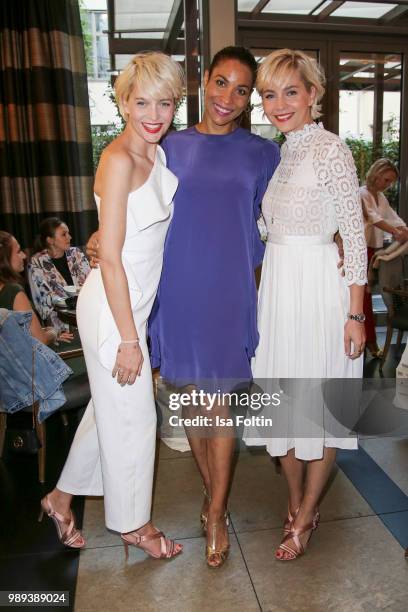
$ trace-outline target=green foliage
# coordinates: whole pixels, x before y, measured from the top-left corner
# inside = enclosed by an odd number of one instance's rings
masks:
[[[120,131],[125,128],[126,123],[119,110],[119,106],[117,105],[113,88],[109,85],[108,84],[108,89],[106,94],[111,101],[113,105],[114,105],[116,109],[116,113],[120,121]]]
[[[80,17],[82,30],[82,34],[84,45],[86,65],[88,76],[93,76],[94,70],[93,62],[92,43],[92,36],[90,28],[88,11],[84,8],[83,0],[79,0]]]
[[[108,144],[122,132],[126,124],[117,107],[113,90],[109,87],[107,95],[115,105],[117,110],[117,114],[120,119],[120,124],[114,124],[102,126],[98,125],[91,126],[92,137],[93,157],[94,171],[96,171],[102,151]],[[169,130],[177,130],[182,128],[180,119],[178,117],[178,112],[182,103],[182,99],[176,105],[174,118]]]
[[[96,171],[102,151],[113,139],[117,137],[122,130],[121,126],[111,125],[101,126],[97,125],[96,127],[95,125],[91,127],[92,136],[93,156],[94,171]]]
[[[273,141],[277,143],[280,147],[285,141],[285,137],[283,133],[278,131],[278,132],[274,138],[273,137]]]

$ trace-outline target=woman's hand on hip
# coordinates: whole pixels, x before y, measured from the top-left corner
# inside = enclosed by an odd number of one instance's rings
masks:
[[[366,337],[364,324],[357,321],[352,320],[348,320],[345,325],[344,330],[344,346],[346,355],[351,359],[357,359],[364,352]],[[350,352],[353,344],[354,352]]]
[[[90,237],[86,245],[86,254],[89,260],[91,268],[97,268],[99,265],[99,231],[95,231]]]
[[[141,375],[144,358],[140,347],[138,343],[133,344],[119,344],[115,365],[112,372],[112,377],[116,377],[118,382],[121,386],[134,384],[137,377]]]

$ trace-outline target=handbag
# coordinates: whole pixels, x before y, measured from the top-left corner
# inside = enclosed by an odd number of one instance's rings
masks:
[[[33,346],[32,353],[32,428],[11,428],[6,430],[6,447],[8,451],[20,454],[36,454],[42,446],[36,431],[36,424],[35,419],[37,418],[38,406],[38,402],[35,402],[34,385],[35,363],[35,349]]]

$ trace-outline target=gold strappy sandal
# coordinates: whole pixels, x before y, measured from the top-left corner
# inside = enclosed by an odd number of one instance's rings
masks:
[[[206,513],[202,511],[200,515],[200,520],[202,529],[204,534],[205,534],[207,530],[208,512]],[[205,486],[203,486],[203,492],[205,499],[209,502],[207,503],[211,503],[211,497],[207,490]]]
[[[223,518],[216,522],[210,525],[212,531],[211,544],[206,546],[206,555],[207,565],[211,568],[218,568],[222,566],[228,557],[230,545],[229,543],[222,548],[216,548],[217,531],[217,527],[224,523],[227,529],[228,534],[228,528],[229,522],[228,513],[226,512]]]

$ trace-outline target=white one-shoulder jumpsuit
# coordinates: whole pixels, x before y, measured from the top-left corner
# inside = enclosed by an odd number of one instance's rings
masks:
[[[144,359],[141,375],[134,384],[121,387],[111,374],[115,361],[120,337],[107,300],[100,270],[93,269],[80,292],[77,308],[77,318],[90,384],[92,397],[77,431],[57,486],[60,490],[76,495],[104,496],[106,527],[121,533],[136,530],[150,520],[156,433],[156,417],[150,364],[146,341],[147,322],[155,297],[161,273],[164,243],[171,216],[171,203],[177,187],[177,179],[166,167],[165,153],[158,147],[153,168],[147,181],[138,189],[129,194],[128,203],[126,235],[122,253],[122,259],[128,281],[132,309]],[[100,204],[99,198],[95,196],[98,209]]]

